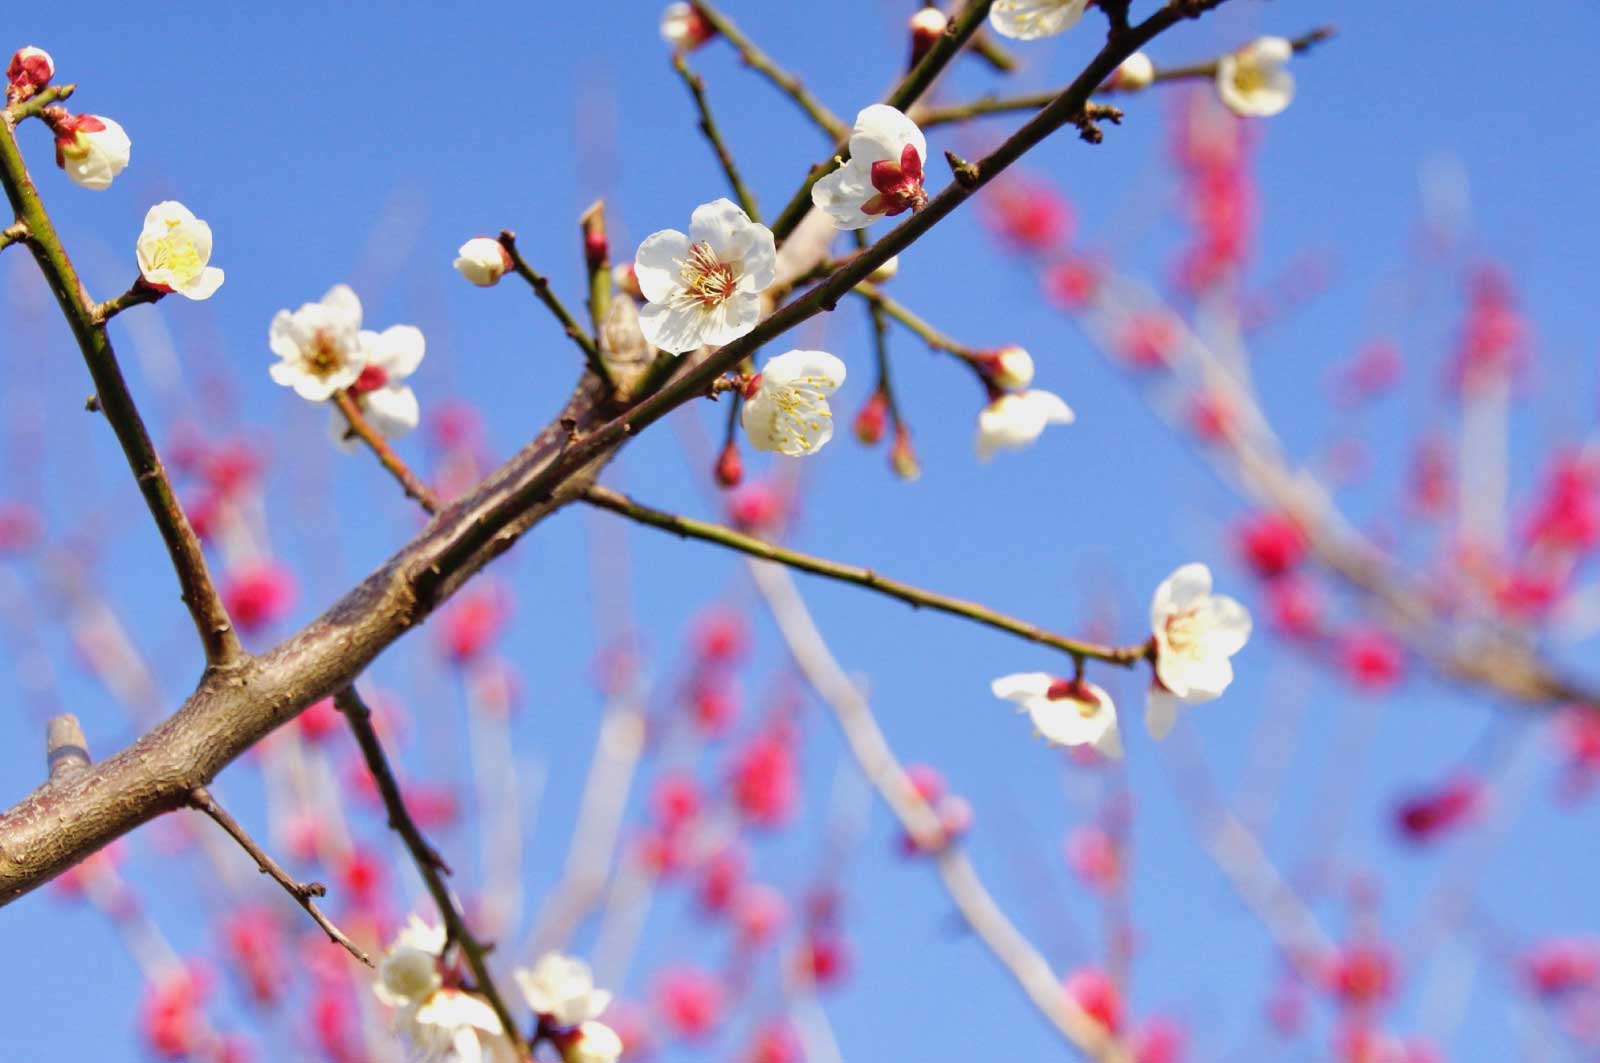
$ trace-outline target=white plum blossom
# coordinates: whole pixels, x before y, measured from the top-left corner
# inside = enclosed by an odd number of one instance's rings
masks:
[[[651,345],[673,354],[687,353],[704,345],[724,345],[753,330],[760,317],[760,293],[774,282],[777,250],[771,229],[751,220],[737,205],[724,198],[700,206],[692,214],[689,235],[675,230],[661,230],[647,237],[637,250],[634,273],[647,304],[640,313],[640,328]]]
[[[499,241],[489,237],[476,237],[469,240],[459,248],[453,267],[472,284],[482,287],[494,286],[513,265],[509,254]]]
[[[78,185],[91,190],[105,190],[130,161],[131,140],[118,122],[98,115],[83,114],[59,118],[54,124],[57,165]]]
[[[1151,607],[1157,686],[1153,687],[1147,707],[1147,725],[1156,738],[1165,734],[1175,719],[1177,703],[1192,704],[1211,700],[1221,695],[1234,678],[1230,658],[1246,644],[1251,631],[1251,616],[1243,605],[1231,597],[1212,594],[1212,573],[1203,563],[1189,563],[1177,569],[1157,587]]]
[[[1127,91],[1136,91],[1147,87],[1154,82],[1156,70],[1152,61],[1145,53],[1136,51],[1122,62],[1113,76],[1112,83],[1115,88]]]
[[[1283,37],[1267,36],[1260,38],[1221,58],[1217,66],[1216,87],[1222,102],[1235,114],[1246,117],[1269,117],[1284,111],[1292,101],[1295,91],[1294,78],[1286,67],[1294,51],[1292,43]]]
[[[561,1046],[564,1063],[614,1063],[621,1055],[624,1047],[620,1037],[612,1028],[603,1023],[595,1021],[586,1021],[579,1025],[571,1037],[564,1040]]]
[[[1037,389],[1011,394],[1003,394],[996,397],[980,412],[976,448],[980,459],[987,460],[1001,449],[1020,449],[1032,444],[1050,424],[1071,424],[1075,419],[1075,413],[1060,397],[1051,392]]]
[[[1065,679],[1041,672],[1015,674],[995,679],[990,687],[996,697],[1015,703],[1028,713],[1038,733],[1053,744],[1069,746],[1089,745],[1102,755],[1111,758],[1120,758],[1123,752],[1117,722],[1115,705],[1105,690],[1097,685],[1080,680]]]
[[[842,385],[846,375],[845,364],[832,354],[819,351],[793,350],[770,359],[745,385],[741,422],[747,436],[757,449],[795,456],[813,453],[829,441],[833,433],[833,419],[827,399]]]
[[[223,270],[209,265],[212,248],[212,234],[209,225],[195,216],[187,207],[175,201],[165,201],[155,205],[148,211],[135,249],[141,276],[146,284],[158,290],[176,293],[193,300],[204,300],[214,294],[224,281]]]
[[[381,1002],[396,1009],[395,1030],[412,1045],[419,1059],[441,1063],[510,1063],[516,1057],[499,1019],[486,1001],[471,993],[444,985],[438,964],[446,943],[446,931],[412,915],[389,947],[378,966],[378,978],[373,991]]]
[[[310,401],[323,401],[356,382],[367,362],[361,339],[362,308],[359,299],[347,285],[340,284],[330,289],[320,302],[303,304],[297,311],[282,310],[274,317],[269,330],[269,347],[281,360],[270,367],[270,373],[275,383],[293,388],[298,395]]]
[[[881,218],[924,207],[928,199],[923,182],[927,147],[923,132],[900,111],[885,104],[873,104],[858,113],[850,138],[850,157],[838,169],[818,180],[811,191],[814,205],[828,214],[838,229],[860,229]]]
[[[989,14],[990,25],[1000,35],[1015,39],[1033,39],[1059,34],[1080,22],[1091,0],[996,0]]]
[[[349,391],[370,424],[386,437],[396,438],[416,429],[420,419],[419,403],[412,389],[401,382],[415,372],[425,354],[425,339],[420,330],[410,325],[397,325],[380,332],[361,330],[359,337],[363,365]],[[353,447],[348,422],[341,411],[333,409],[330,416],[332,435],[342,446]]]
[[[532,969],[516,969],[513,974],[530,1008],[558,1028],[579,1027],[599,1017],[610,1003],[611,993],[595,988],[591,970],[584,961],[556,952],[549,952],[540,957]]]

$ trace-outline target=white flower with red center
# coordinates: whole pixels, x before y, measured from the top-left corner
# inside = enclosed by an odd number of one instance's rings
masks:
[[[591,969],[581,960],[554,951],[540,957],[532,969],[517,969],[512,973],[530,1008],[553,1026],[560,1028],[573,1028],[598,1018],[610,1003],[611,993],[595,988]]]
[[[349,287],[341,284],[329,290],[320,302],[303,304],[297,311],[282,310],[274,317],[269,330],[269,347],[281,360],[270,367],[271,378],[309,401],[323,401],[356,382],[367,362],[361,339],[362,308],[359,299]]]
[[[1036,39],[1061,33],[1077,24],[1083,16],[1091,0],[996,0],[989,14],[990,26],[1000,35],[1015,39]]]
[[[639,328],[653,346],[673,354],[687,353],[705,345],[724,345],[751,331],[760,320],[760,293],[774,282],[777,251],[772,231],[749,218],[737,205],[724,198],[699,206],[692,215],[689,235],[675,230],[661,230],[646,238],[637,251],[633,272],[647,304],[640,313]]]
[[[1061,678],[1047,672],[1013,674],[994,680],[990,687],[996,697],[1015,703],[1028,713],[1039,734],[1053,744],[1069,746],[1089,745],[1106,757],[1121,758],[1122,752],[1114,703],[1105,690],[1097,685],[1081,680]]]
[[[489,237],[476,237],[469,240],[459,248],[453,267],[472,284],[483,287],[494,286],[506,272],[512,269],[513,264],[509,254],[499,241]]]
[[[192,300],[208,299],[224,282],[223,270],[209,265],[212,248],[212,235],[209,225],[180,203],[166,200],[154,206],[147,213],[142,231],[136,245],[136,255],[141,275],[146,284],[160,291],[174,292]]]
[[[899,110],[884,104],[874,104],[858,113],[850,139],[850,157],[836,170],[817,181],[812,190],[813,204],[830,216],[838,229],[861,229],[879,219],[921,209],[929,199],[923,184],[927,148],[923,132]]]
[[[1151,626],[1154,638],[1156,684],[1152,687],[1147,707],[1146,722],[1153,736],[1160,738],[1172,727],[1179,703],[1193,704],[1218,698],[1232,681],[1233,671],[1230,658],[1246,644],[1253,625],[1248,610],[1232,597],[1212,594],[1212,573],[1202,562],[1182,566],[1158,586],[1151,605]]]
[[[1075,419],[1074,411],[1058,396],[1048,391],[1035,389],[1021,392],[998,395],[980,412],[976,448],[980,459],[987,460],[1002,449],[1020,449],[1032,445],[1050,424],[1071,424]]]
[[[659,28],[662,39],[677,51],[689,51],[699,47],[715,35],[715,29],[699,10],[689,3],[680,1],[669,4],[663,11],[659,24]]]
[[[1286,109],[1294,98],[1295,82],[1286,65],[1294,53],[1293,44],[1280,36],[1262,37],[1223,57],[1217,64],[1216,88],[1223,103],[1235,114],[1246,117],[1266,117],[1275,115]]]
[[[61,117],[53,122],[57,165],[77,184],[91,190],[104,190],[128,164],[131,151],[131,141],[119,123],[102,116],[83,114]]]
[[[380,332],[362,330],[359,337],[364,364],[358,376],[348,389],[370,424],[386,437],[397,438],[415,429],[420,419],[419,403],[412,388],[401,383],[416,370],[425,354],[425,339],[420,330],[410,325],[397,325]],[[331,411],[331,425],[335,440],[346,446],[353,446],[347,421],[338,409]]]
[[[818,351],[793,350],[769,360],[745,385],[741,422],[747,436],[757,449],[795,456],[814,453],[832,438],[833,420],[827,399],[842,385],[846,375],[845,364],[832,354]]]
[[[32,46],[26,46],[15,52],[7,67],[7,99],[13,101],[20,101],[30,97],[49,83],[54,74],[54,65],[52,57],[42,49]]]

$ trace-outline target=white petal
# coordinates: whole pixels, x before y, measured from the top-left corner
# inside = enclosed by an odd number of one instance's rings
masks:
[[[702,316],[704,323],[699,342],[718,346],[727,344],[753,330],[760,320],[761,309],[760,296],[753,292],[735,291],[722,305],[715,314],[708,317]]]
[[[914,146],[919,157],[926,159],[927,151],[925,138],[920,128],[899,110],[884,104],[874,104],[860,111],[855,122],[850,140],[851,159],[860,161],[866,167],[877,161],[900,162],[905,145]]]
[[[1187,662],[1183,665],[1183,681],[1186,689],[1181,698],[1187,705],[1212,700],[1220,696],[1232,682],[1234,672],[1228,657],[1219,654],[1205,657],[1197,661]]]
[[[659,303],[667,301],[679,285],[682,263],[688,254],[689,238],[677,230],[662,230],[652,234],[641,243],[636,253],[635,272],[640,289],[646,300]]]
[[[1033,699],[1044,697],[1056,680],[1055,676],[1042,672],[1013,674],[995,679],[991,684],[991,691],[998,698],[1023,704]]]
[[[370,422],[386,437],[397,438],[415,429],[420,419],[419,405],[413,390],[406,386],[389,386],[377,389],[361,397],[363,406]]]
[[[695,350],[706,342],[703,337],[707,323],[705,314],[690,306],[671,306],[665,303],[651,302],[642,308],[639,314],[639,326],[642,334],[651,345],[672,354],[680,354]]]
[[[1081,19],[1089,0],[996,0],[990,12],[989,19],[992,28],[1001,35],[1015,39],[1035,39],[1060,33],[1072,27]]]
[[[379,333],[362,332],[361,336],[365,342],[371,336],[369,343],[364,343],[369,360],[384,370],[391,382],[412,375],[425,355],[425,338],[420,330],[411,325],[395,325]]]
[[[1214,595],[1210,599],[1206,648],[1208,652],[1231,656],[1239,651],[1247,642],[1252,629],[1252,621],[1248,609],[1230,596]]]
[[[1171,731],[1177,720],[1180,703],[1170,692],[1153,684],[1148,690],[1146,703],[1145,722],[1148,733],[1158,741],[1164,739]]]
[[[1181,566],[1159,585],[1152,601],[1151,614],[1152,631],[1162,635],[1166,621],[1172,614],[1189,608],[1210,594],[1212,586],[1212,575],[1207,565],[1195,562]]]
[[[208,298],[216,292],[224,282],[224,271],[219,268],[208,266],[189,285],[177,290],[180,294],[192,300],[203,300]]]
[[[772,284],[776,276],[777,252],[774,234],[766,227],[757,223],[750,223],[744,249],[737,267],[738,273],[738,290],[747,293],[760,293]]]
[[[706,243],[721,261],[728,262],[743,258],[749,247],[755,225],[740,207],[727,198],[720,198],[696,208],[692,214],[689,235],[690,243]]]
[[[330,289],[321,300],[321,305],[335,312],[337,323],[345,328],[359,329],[362,316],[362,307],[359,299],[351,288],[345,284],[339,284]]]
[[[876,194],[865,169],[852,158],[818,181],[812,188],[813,205],[828,214],[838,229],[851,230],[864,228],[878,219],[864,212],[861,207]]]
[[[830,395],[841,386],[846,376],[846,365],[838,358],[827,351],[791,350],[769,360],[761,369],[763,383],[785,386],[801,383]]]

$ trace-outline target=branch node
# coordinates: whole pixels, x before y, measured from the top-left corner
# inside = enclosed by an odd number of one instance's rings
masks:
[[[963,188],[971,189],[976,187],[980,182],[980,173],[979,168],[953,152],[946,150],[945,157],[955,179]]]
[[[50,718],[46,728],[46,751],[48,778],[54,781],[89,767],[90,761],[86,739],[79,721],[74,714],[63,714]]]

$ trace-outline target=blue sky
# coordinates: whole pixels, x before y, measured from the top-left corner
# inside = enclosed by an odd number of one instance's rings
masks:
[[[82,193],[52,168],[42,127],[25,130],[41,189],[93,292],[105,298],[133,279],[132,242],[149,203],[178,197],[211,222],[227,284],[211,303],[138,309],[113,328],[159,434],[174,412],[163,352],[175,350],[189,381],[221,382],[237,407],[208,415],[283,442],[268,494],[271,534],[303,581],[296,621],[308,618],[402,543],[416,524],[375,465],[331,453],[316,412],[267,379],[266,322],[342,280],[357,287],[373,322],[419,324],[431,351],[415,381],[425,407],[450,395],[482,408],[496,452],[507,454],[540,427],[570,387],[576,357],[525,290],[469,288],[448,267],[462,239],[507,226],[573,305],[582,293],[575,215],[598,195],[607,199],[618,254],[724,191],[655,31],[656,3],[595,5],[287,5],[220,8],[80,3],[70,18],[35,4],[7,12],[8,44],[48,47],[84,109],[116,116],[133,136],[133,165],[106,194]],[[1592,192],[1600,145],[1589,135],[1600,83],[1584,77],[1600,12],[1580,0],[1523,6],[1512,19],[1492,4],[1235,3],[1153,47],[1157,62],[1204,58],[1253,34],[1337,23],[1341,36],[1296,66],[1301,95],[1262,138],[1259,281],[1309,250],[1334,264],[1331,291],[1262,339],[1256,361],[1262,393],[1291,447],[1304,454],[1347,426],[1305,387],[1374,333],[1408,328],[1407,398],[1383,404],[1361,430],[1391,483],[1420,421],[1452,424],[1438,382],[1456,302],[1394,307],[1415,244],[1421,174],[1453,166],[1470,186],[1470,247],[1507,265],[1538,335],[1537,391],[1514,431],[1513,489],[1529,490],[1537,456],[1592,425],[1600,232]],[[896,293],[971,344],[1023,343],[1080,418],[1030,451],[980,466],[971,454],[972,384],[898,335],[895,360],[926,474],[912,486],[889,477],[882,457],[842,438],[814,461],[799,545],[1074,632],[1111,610],[1119,638],[1137,639],[1150,588],[1182,561],[1209,560],[1224,587],[1248,588],[1224,535],[1239,504],[1146,409],[1136,389],[1037,297],[1034,279],[990,244],[967,209],[906,255]],[[1241,656],[1236,687],[1184,725],[1223,792],[1238,797],[1263,781],[1252,749],[1263,722],[1301,714],[1265,838],[1287,867],[1314,855],[1383,876],[1383,926],[1400,936],[1438,904],[1439,883],[1473,875],[1483,908],[1521,935],[1593,931],[1595,809],[1553,806],[1546,732],[1517,712],[1415,675],[1394,698],[1371,702],[1263,634]],[[1087,784],[987,695],[993,675],[1057,666],[1044,650],[840,587],[802,584],[846,668],[868,674],[883,726],[904,758],[936,763],[978,810],[972,856],[1059,969],[1099,956],[1097,910],[1061,867],[1060,837],[1088,816]],[[84,552],[177,704],[195,666],[176,594],[108,433],[78,412],[89,381],[29,266],[17,252],[1,259],[5,421],[46,433],[42,464],[5,462],[0,497],[42,487],[52,530]],[[1045,1058],[1058,1043],[975,943],[961,937],[931,875],[894,855],[889,819],[878,810],[846,875],[857,975],[829,1007],[846,1058]],[[1132,986],[1134,1011],[1171,1013],[1190,1025],[1196,1059],[1246,1058],[1278,962],[1188,830],[1165,750],[1130,732],[1127,781],[1138,811],[1132,903],[1142,935]],[[593,651],[592,515],[564,512],[498,565],[519,603],[505,644],[529,685],[516,753],[548,770],[528,886],[547,885],[564,843],[597,715],[585,661]],[[14,960],[0,976],[14,1058],[141,1059],[131,1026],[139,975],[97,915],[37,894],[0,911]],[[1086,239],[1116,249],[1131,271],[1159,279],[1171,233],[1161,100],[1151,95],[1096,149],[1059,137],[1027,162],[1072,198]],[[842,115],[871,102],[898,70],[905,4],[834,0],[798,5],[729,0],[728,11]],[[1383,816],[1398,790],[1438,780],[1468,758],[1489,730],[1527,752],[1507,837],[1418,853],[1396,845]],[[693,57],[758,200],[774,211],[824,145],[804,121],[722,47]],[[629,530],[626,567],[654,668],[666,675],[690,617],[724,590],[748,601],[737,565],[712,549]],[[1527,1030],[1503,971],[1481,970],[1455,1020],[1442,974],[1408,969],[1393,1028],[1447,1034],[1451,1060],[1503,1060]],[[711,410],[666,422],[623,454],[615,480],[655,505],[703,513],[702,493],[680,440],[719,421]],[[174,942],[198,948],[206,937],[207,873],[164,874],[164,856],[141,835],[129,871]],[[136,734],[124,713],[78,669],[51,610],[33,605],[39,641],[99,755]],[[459,770],[458,707],[437,679],[420,680],[426,637],[409,636],[378,664],[383,683],[437,699],[418,772]],[[0,778],[13,798],[40,779],[38,710],[10,683],[0,694]],[[795,337],[843,356],[853,371],[840,406],[853,412],[870,388],[870,347],[860,314],[846,308]],[[1096,43],[1086,30],[1026,48],[1018,89],[1065,82]],[[819,709],[804,748],[815,825],[841,752]],[[759,857],[777,881],[803,883],[818,843],[814,826]],[[646,940],[647,960],[698,947],[668,905]],[[240,764],[219,785],[248,810],[258,780]],[[967,68],[945,89],[952,100],[990,87],[989,75]],[[1308,834],[1331,799],[1346,817],[1338,839]],[[1326,1016],[1285,1059],[1319,1059]],[[1385,498],[1369,491],[1348,500],[1357,519],[1383,512]],[[1432,954],[1443,965],[1476,954],[1469,935]],[[781,668],[780,648],[762,627],[761,668]],[[1135,707],[1138,684],[1116,676],[1112,693]]]

